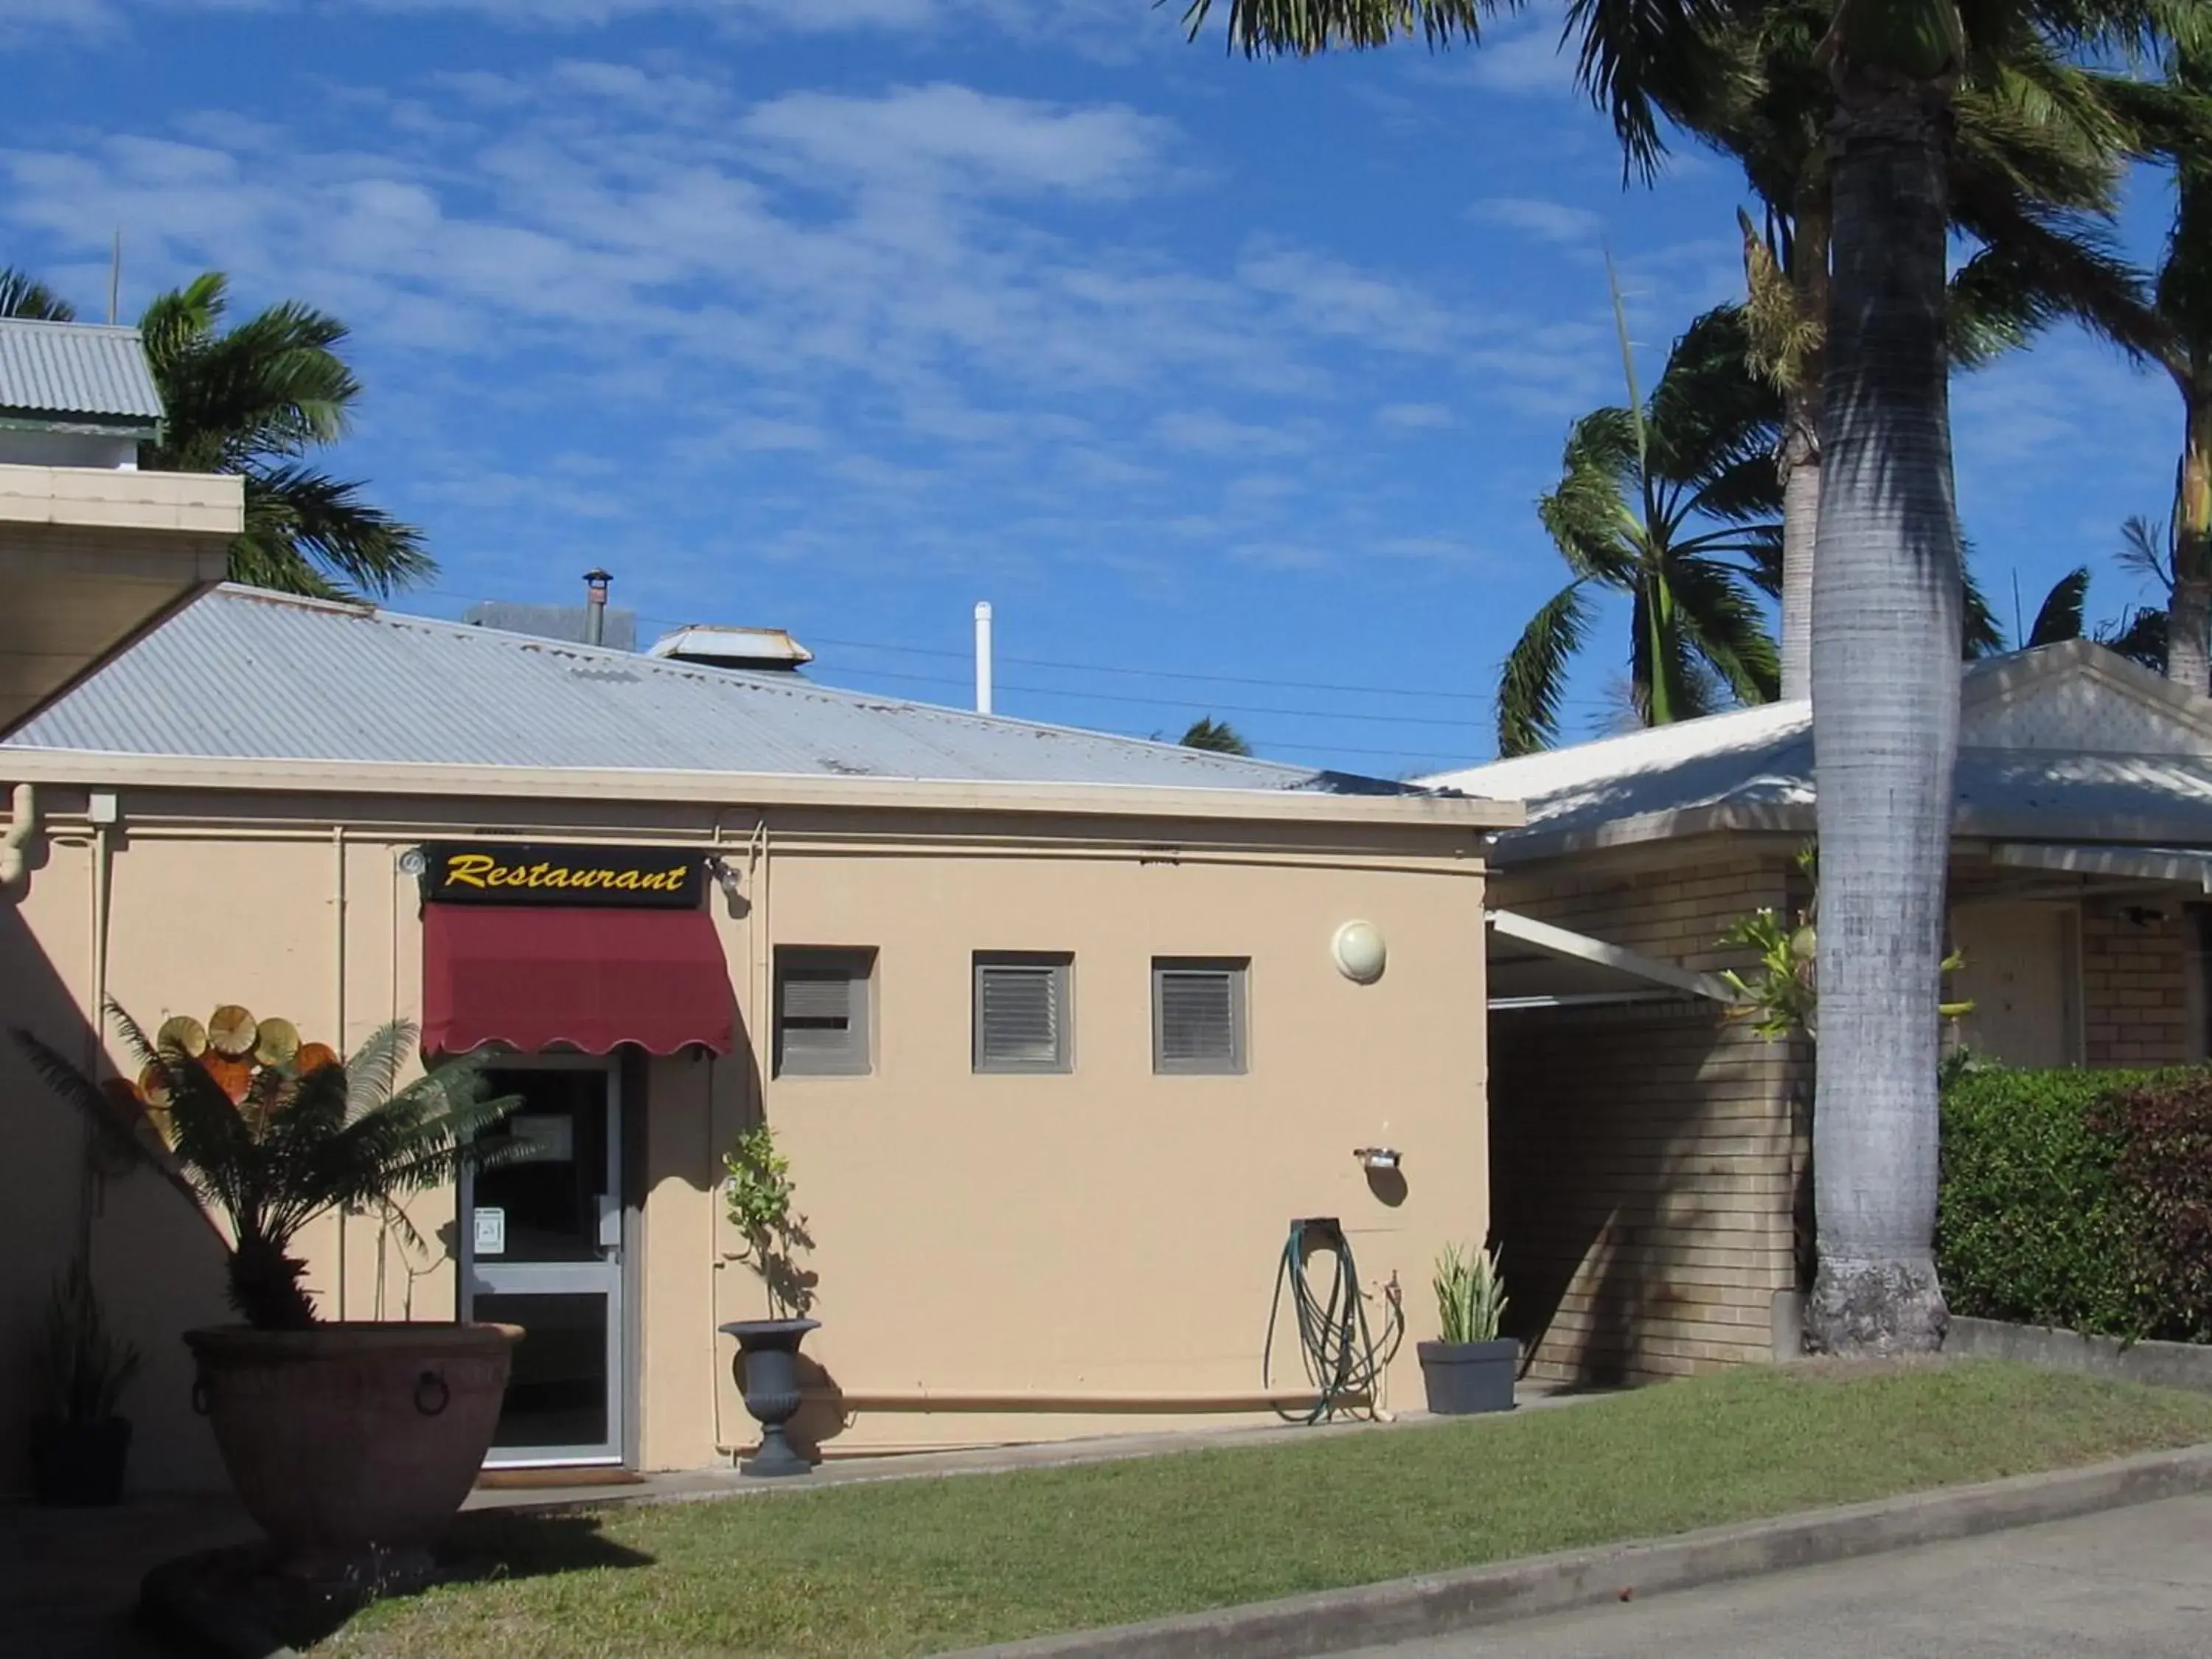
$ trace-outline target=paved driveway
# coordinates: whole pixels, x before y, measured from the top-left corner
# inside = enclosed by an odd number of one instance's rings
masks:
[[[1346,1659],[1651,1659],[1654,1655],[1697,1656],[1697,1659],[2203,1659],[2212,1653],[2212,1496],[2197,1496],[1957,1542],[1497,1627],[1466,1636],[1378,1650]]]

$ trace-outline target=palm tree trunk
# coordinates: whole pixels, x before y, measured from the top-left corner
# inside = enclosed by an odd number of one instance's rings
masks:
[[[1834,260],[1824,382],[1824,471],[1814,580],[1812,654],[1821,889],[1817,959],[1820,1033],[1814,1131],[1819,1267],[1807,1314],[1807,1346],[1826,1352],[1916,1351],[1939,1346],[1948,1319],[1931,1257],[1936,1208],[1939,977],[1959,708],[1960,556],[1948,432],[1945,320],[1947,161],[1951,123],[1948,84],[1858,72],[1844,64],[1831,142]]]
[[[1820,424],[1825,350],[1818,345],[1804,356],[1789,392],[1778,459],[1784,486],[1783,578],[1781,604],[1780,696],[1786,701],[1803,701],[1811,696],[1813,592],[1821,482]],[[1802,191],[1794,216],[1791,281],[1803,317],[1825,319],[1830,291],[1830,204],[1825,183]]]
[[[2197,376],[2187,387],[2187,427],[2176,514],[2173,585],[2168,616],[2167,677],[2202,694],[2212,690],[2212,641],[2208,641],[2208,629],[2212,628],[2212,384]]]

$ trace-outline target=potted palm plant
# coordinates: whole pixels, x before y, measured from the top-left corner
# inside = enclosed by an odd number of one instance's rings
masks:
[[[1417,1345],[1429,1411],[1437,1414],[1463,1414],[1512,1409],[1518,1357],[1518,1342],[1498,1337],[1499,1322],[1507,1305],[1497,1250],[1467,1250],[1449,1243],[1439,1257],[1433,1284],[1439,1306],[1439,1340]]]
[[[321,1322],[305,1284],[306,1265],[289,1248],[306,1224],[337,1206],[380,1211],[410,1237],[398,1198],[450,1182],[465,1161],[484,1155],[477,1136],[514,1108],[513,1099],[484,1100],[476,1067],[466,1060],[443,1065],[402,1088],[395,1085],[416,1039],[413,1027],[397,1022],[372,1036],[349,1061],[322,1043],[302,1043],[291,1023],[225,1006],[207,1020],[172,1018],[153,1039],[112,1004],[107,1010],[143,1068],[136,1080],[99,1084],[26,1030],[14,1034],[46,1080],[92,1118],[112,1143],[165,1180],[210,1226],[226,1253],[228,1297],[245,1322],[185,1333],[198,1366],[193,1404],[208,1417],[240,1500],[272,1540],[283,1570],[313,1578],[352,1576],[370,1562],[387,1576],[426,1560],[422,1547],[465,1498],[494,1432],[518,1330],[511,1326]]]
[[[132,1425],[118,1413],[121,1395],[138,1368],[137,1350],[109,1333],[85,1258],[80,1255],[55,1281],[46,1318],[50,1408],[31,1424],[31,1463],[33,1496],[40,1504],[51,1506],[112,1505],[121,1497]]]

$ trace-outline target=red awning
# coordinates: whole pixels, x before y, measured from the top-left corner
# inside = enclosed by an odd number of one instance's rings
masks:
[[[625,1042],[664,1054],[696,1044],[725,1054],[732,1048],[735,1018],[730,970],[709,915],[704,910],[431,905],[425,906],[422,1045],[427,1052],[463,1053],[495,1042],[527,1053],[564,1046],[602,1054]]]

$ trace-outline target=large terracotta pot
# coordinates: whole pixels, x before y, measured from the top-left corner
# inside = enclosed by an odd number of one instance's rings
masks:
[[[281,1565],[304,1577],[327,1577],[400,1569],[422,1561],[424,1547],[459,1507],[471,1486],[495,1431],[519,1328],[507,1324],[329,1323],[295,1332],[223,1327],[187,1332],[185,1339],[198,1362],[194,1404],[208,1416],[240,1502],[276,1547]]]

